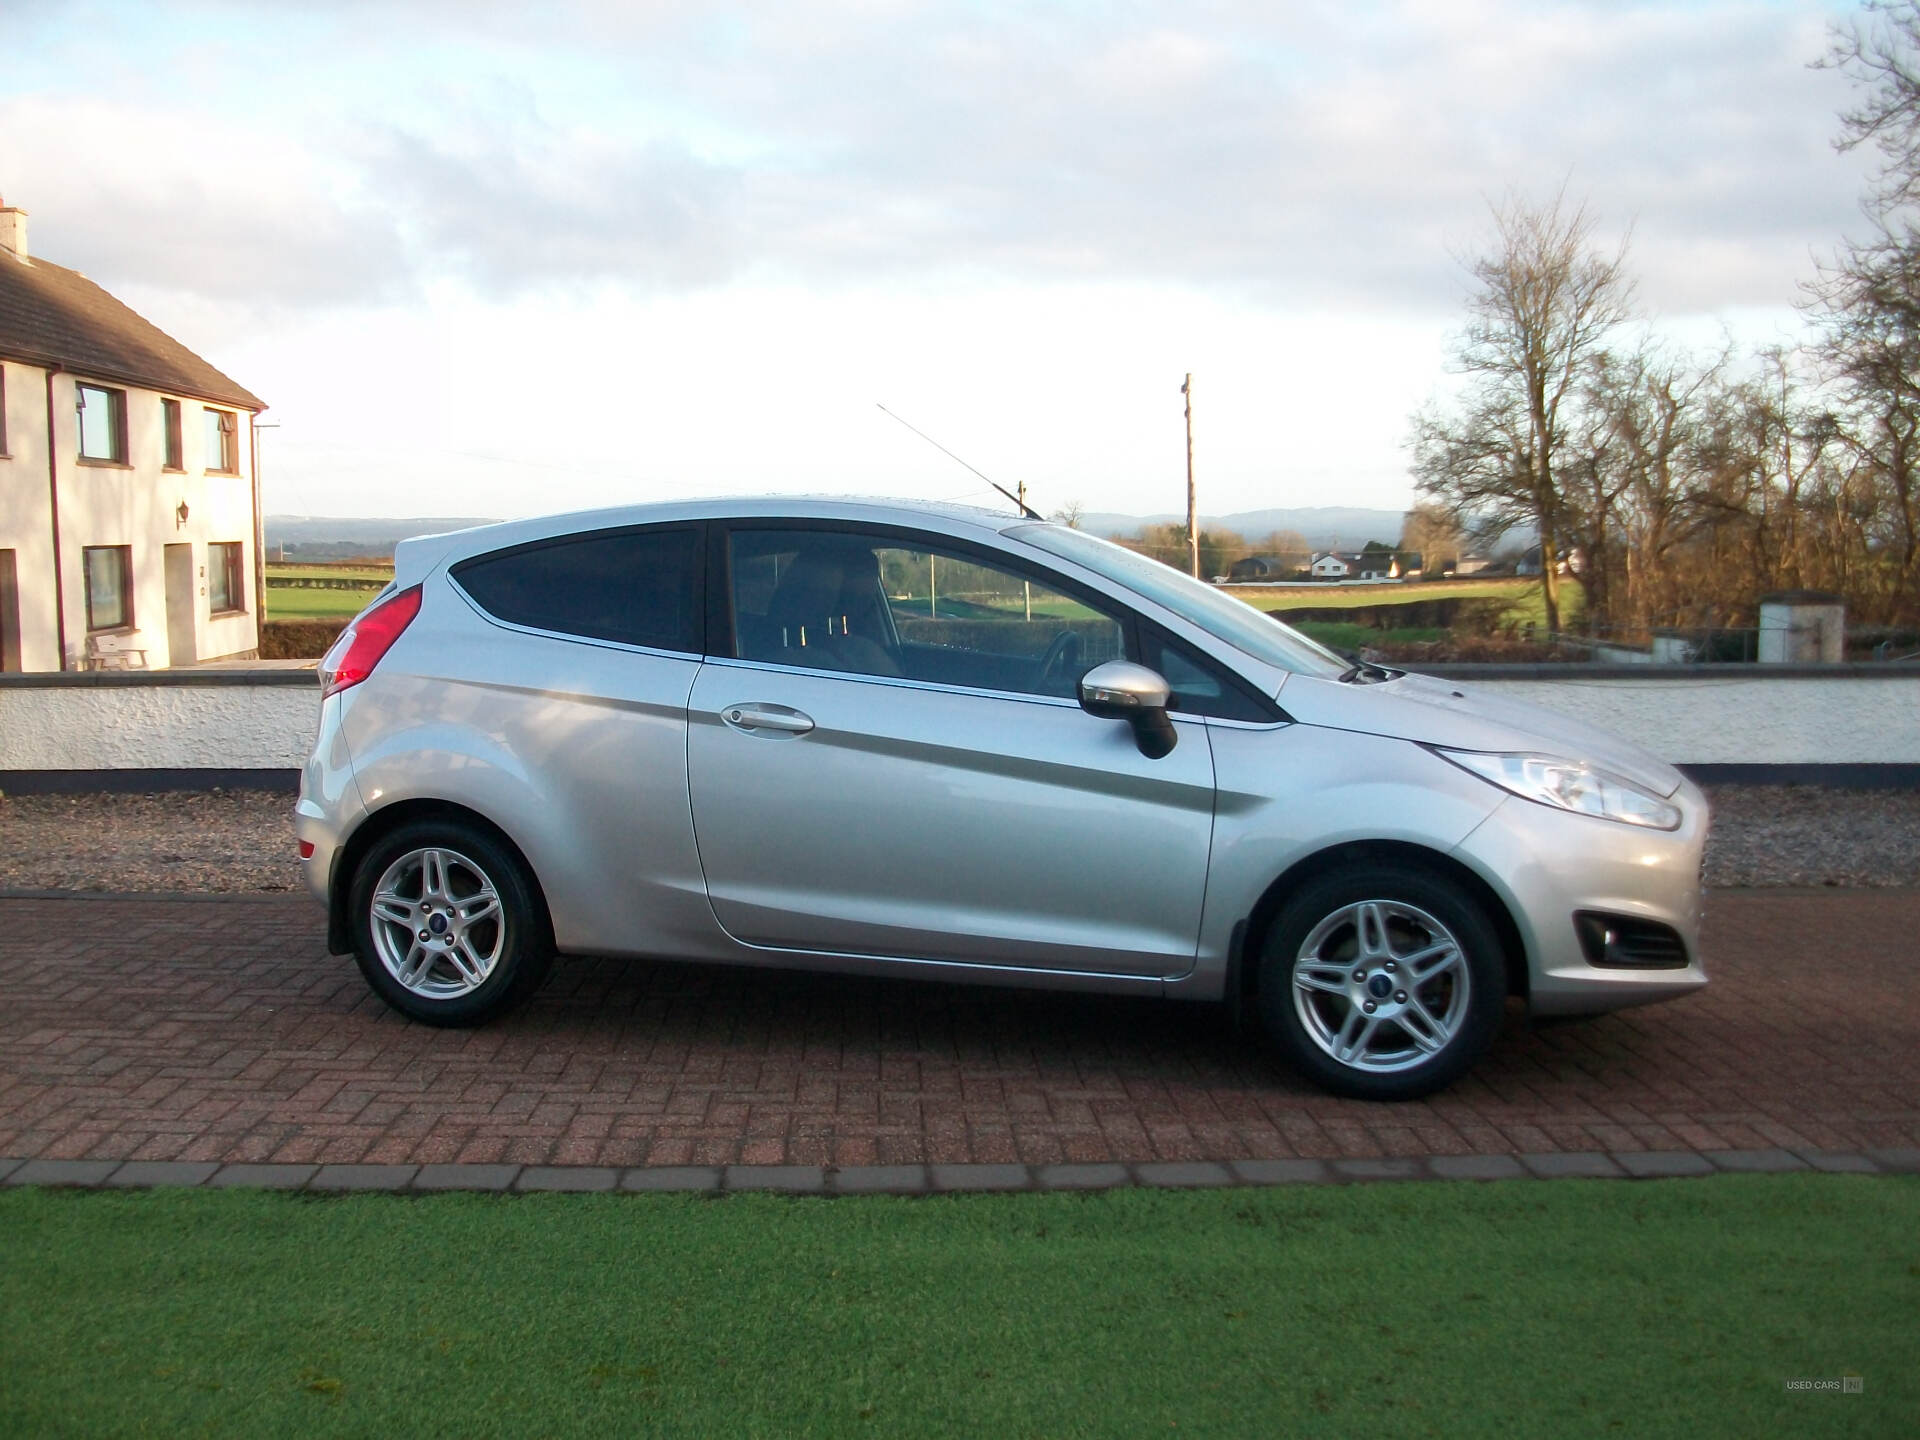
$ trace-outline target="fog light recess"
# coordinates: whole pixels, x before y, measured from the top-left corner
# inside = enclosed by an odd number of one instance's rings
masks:
[[[1582,910],[1573,917],[1587,963],[1597,968],[1628,969],[1679,969],[1687,967],[1688,958],[1684,941],[1672,927],[1642,918]]]

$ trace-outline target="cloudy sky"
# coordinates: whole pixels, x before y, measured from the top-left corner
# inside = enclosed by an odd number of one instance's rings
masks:
[[[0,196],[30,211],[34,253],[84,271],[271,402],[263,459],[268,510],[304,514],[518,514],[686,494],[799,490],[991,500],[979,481],[878,412],[882,402],[1006,485],[1025,480],[1036,504],[1145,513],[1184,505],[1183,374],[1194,372],[1202,510],[1408,502],[1407,415],[1445,385],[1446,341],[1466,293],[1459,258],[1486,243],[1488,199],[1568,188],[1617,235],[1630,226],[1640,302],[1651,324],[1687,343],[1792,337],[1799,283],[1858,217],[1863,160],[1831,150],[1845,83],[1810,66],[1851,6],[1740,0],[1701,4],[1476,0],[1382,3],[809,0],[727,5],[658,0],[310,0],[306,4],[0,0]]]

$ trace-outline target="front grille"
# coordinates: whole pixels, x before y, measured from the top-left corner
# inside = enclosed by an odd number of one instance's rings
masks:
[[[1635,917],[1582,910],[1573,917],[1588,964],[1601,968],[1644,969],[1680,969],[1688,965],[1685,943],[1675,930],[1663,924]]]

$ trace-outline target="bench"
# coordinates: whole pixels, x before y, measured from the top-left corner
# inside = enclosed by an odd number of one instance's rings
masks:
[[[130,632],[105,632],[88,635],[86,645],[86,659],[89,669],[122,669],[147,668],[147,653],[143,640],[138,631]]]

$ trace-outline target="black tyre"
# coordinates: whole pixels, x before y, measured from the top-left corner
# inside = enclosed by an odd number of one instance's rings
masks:
[[[1499,937],[1478,903],[1459,886],[1430,872],[1399,864],[1379,863],[1310,880],[1285,906],[1267,931],[1259,960],[1258,1003],[1265,1033],[1293,1066],[1330,1091],[1355,1098],[1398,1100],[1418,1098],[1449,1085],[1482,1056],[1495,1036],[1505,1009],[1505,969]]]
[[[554,954],[546,911],[521,863],[503,845],[479,828],[454,821],[425,820],[405,824],[376,843],[362,857],[350,883],[349,914],[357,962],[370,987],[394,1008],[416,1020],[439,1026],[470,1026],[482,1023],[528,999],[545,979]]]

